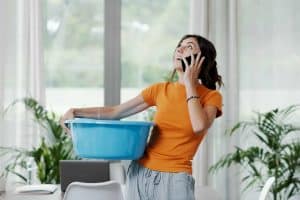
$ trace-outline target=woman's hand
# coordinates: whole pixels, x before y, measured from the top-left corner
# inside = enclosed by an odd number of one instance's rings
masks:
[[[72,108],[68,110],[60,119],[60,123],[62,127],[67,133],[71,135],[71,133],[70,129],[66,126],[64,122],[67,120],[69,120],[74,119],[75,115],[74,117],[74,109]]]
[[[200,51],[197,55],[196,60],[194,57],[191,52],[191,63],[192,64],[188,65],[186,58],[183,58],[183,61],[187,67],[186,67],[183,78],[184,84],[187,86],[196,86],[194,85],[198,84],[198,77],[200,73],[202,64],[203,64],[205,57],[202,57],[200,60],[201,53]]]

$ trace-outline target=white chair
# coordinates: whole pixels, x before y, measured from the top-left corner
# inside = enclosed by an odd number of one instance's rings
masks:
[[[202,186],[197,189],[197,193],[199,197],[199,200],[221,200],[221,198],[217,191],[211,187],[207,186]]]
[[[110,161],[109,166],[109,172],[110,180],[112,181],[116,181],[123,185],[126,183],[126,175],[125,168],[122,162],[118,161]]]
[[[123,196],[120,183],[119,183],[115,181],[105,181],[107,182],[95,183],[91,183],[73,182],[67,187],[63,200],[80,200],[84,199],[89,200],[124,200]]]
[[[266,182],[264,186],[263,187],[262,191],[260,193],[259,200],[266,200],[266,198],[270,189],[271,189],[271,187],[275,180],[275,177],[270,177]]]

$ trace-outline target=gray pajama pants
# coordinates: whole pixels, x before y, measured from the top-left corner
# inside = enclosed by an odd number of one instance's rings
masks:
[[[194,200],[194,186],[195,182],[193,176],[185,172],[173,173],[166,172],[162,172],[151,170],[142,166],[136,161],[132,161],[127,171],[126,196],[126,200]]]

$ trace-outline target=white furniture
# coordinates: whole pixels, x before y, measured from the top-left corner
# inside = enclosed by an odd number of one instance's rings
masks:
[[[126,182],[126,174],[124,165],[119,161],[113,162],[115,161],[110,161],[109,166],[110,180],[113,180],[119,182],[121,184],[125,184]]]
[[[18,186],[15,191],[16,193],[33,194],[53,194],[57,189],[57,185],[53,184],[36,184],[32,185],[26,185]]]
[[[63,198],[63,193],[61,193],[59,184],[58,186],[57,184],[57,190],[52,194],[45,194],[27,193],[16,193],[14,189],[12,190],[7,190],[3,193],[0,193],[0,200],[62,200]]]
[[[266,181],[265,185],[264,185],[259,197],[259,200],[265,200],[271,187],[275,180],[275,177],[271,177]]]
[[[74,182],[69,185],[65,193],[64,198],[63,200],[80,200],[84,199],[93,200],[124,200],[123,196],[120,183],[119,183],[115,181],[105,181],[107,182],[95,183],[88,183]]]
[[[207,186],[202,186],[198,188],[197,193],[199,194],[198,197],[199,195],[199,200],[221,200],[221,197],[216,190],[211,187]]]

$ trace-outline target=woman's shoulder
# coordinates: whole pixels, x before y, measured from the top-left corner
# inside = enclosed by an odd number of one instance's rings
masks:
[[[150,87],[162,88],[167,86],[171,83],[169,82],[155,82],[157,83],[150,84],[149,88]]]
[[[223,99],[222,95],[220,91],[215,89],[210,89],[206,88],[206,93],[202,96],[201,101],[203,105],[212,105],[216,107],[217,107],[217,116],[215,117],[218,117],[222,115]]]
[[[212,96],[217,96],[222,97],[222,95],[220,91],[216,89],[210,89],[205,86],[202,84],[201,83],[200,92],[201,93],[202,93],[203,98],[208,98]]]

